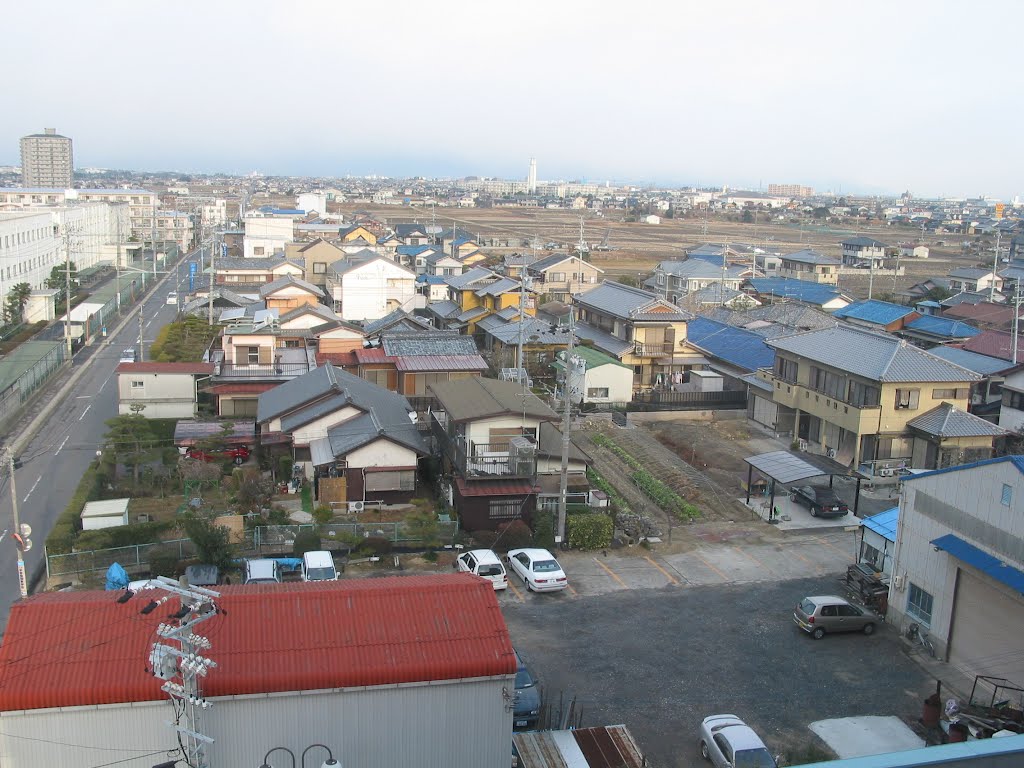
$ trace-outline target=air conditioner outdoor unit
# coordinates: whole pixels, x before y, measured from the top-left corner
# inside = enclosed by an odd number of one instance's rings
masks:
[[[905,575],[897,575],[893,577],[893,586],[896,590],[903,591],[905,584]]]
[[[827,457],[832,459],[836,458],[837,454],[836,450],[834,449],[828,449],[826,453]]]
[[[348,513],[358,513],[364,511],[365,501],[352,501],[348,503]]]
[[[887,467],[881,469],[879,474],[883,477],[890,477],[894,476],[894,469]]]

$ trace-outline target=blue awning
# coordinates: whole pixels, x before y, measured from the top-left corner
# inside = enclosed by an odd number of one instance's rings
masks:
[[[896,542],[899,511],[899,507],[894,507],[860,521],[862,526],[878,534],[891,542]]]
[[[948,553],[959,560],[972,566],[998,581],[1012,588],[1019,593],[1024,594],[1024,572],[1003,562],[955,535],[948,534],[931,541],[932,545]]]

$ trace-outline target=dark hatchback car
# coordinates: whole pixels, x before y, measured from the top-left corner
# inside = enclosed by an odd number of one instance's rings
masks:
[[[849,513],[848,505],[839,498],[833,490],[829,488],[808,485],[804,486],[794,487],[791,491],[793,501],[808,506],[811,516],[832,517],[840,517]]]
[[[516,650],[515,652],[517,667],[515,683],[514,715],[513,724],[515,728],[534,728],[538,724],[542,699],[538,681]]]

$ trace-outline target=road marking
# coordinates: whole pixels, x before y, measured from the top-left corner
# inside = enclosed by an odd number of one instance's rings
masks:
[[[87,413],[91,407],[92,403],[90,403],[90,404],[86,406],[79,419],[79,421],[82,421]]]
[[[806,558],[793,549],[789,549],[789,553],[795,556],[802,561],[813,568],[818,575],[825,573],[820,565],[813,562],[807,558]]]
[[[754,561],[758,566],[764,570],[766,574],[771,573],[770,569],[759,559],[749,552],[742,551],[736,547],[731,548],[736,552],[742,556],[745,556]]]
[[[628,587],[617,574],[602,562],[595,557],[593,560],[610,576],[622,587],[628,589]]]
[[[661,566],[653,559],[649,556],[644,556],[644,559],[659,571],[668,579],[671,584],[675,585],[679,584],[678,580],[673,577],[670,573]]]
[[[574,588],[571,585],[567,583],[567,589],[572,595],[574,597],[578,596],[578,594]]]
[[[845,557],[849,557],[850,552],[842,550],[832,544],[826,540],[819,537],[814,537],[814,541],[825,545],[831,548]]]
[[[144,328],[148,328],[149,326],[152,322],[152,320],[151,320],[146,323],[145,322]]]
[[[729,578],[720,570],[707,560],[698,553],[699,552],[694,551],[694,555],[705,565],[720,577],[723,581],[728,582]]]
[[[73,399],[90,399],[94,396],[77,396]]]
[[[41,480],[41,475],[40,475],[24,497],[23,502],[27,502],[29,497],[38,485]]]
[[[68,441],[70,436],[68,434],[55,452],[55,455],[59,454],[60,452]]]
[[[524,602],[524,597],[519,591],[512,583],[510,578],[507,582],[507,587],[515,596],[519,602]]]

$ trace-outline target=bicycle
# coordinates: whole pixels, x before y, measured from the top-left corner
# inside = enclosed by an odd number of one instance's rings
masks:
[[[906,637],[917,645],[923,647],[929,654],[931,658],[936,658],[936,654],[934,646],[930,640],[927,632],[918,623],[911,623],[906,632]]]

